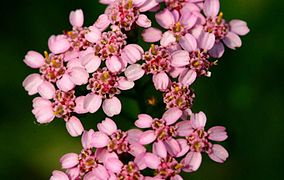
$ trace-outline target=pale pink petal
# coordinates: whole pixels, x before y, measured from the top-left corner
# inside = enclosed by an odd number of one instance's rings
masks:
[[[176,175],[172,177],[171,176],[170,180],[183,180],[183,179],[180,175]]]
[[[197,77],[197,73],[193,70],[191,70],[191,69],[183,73],[179,76],[179,82],[183,84],[185,86],[189,86],[195,81]]]
[[[83,133],[84,129],[84,128],[80,120],[74,116],[72,116],[66,123],[66,128],[69,133],[72,137],[76,137],[81,135]]]
[[[77,178],[79,176],[80,170],[79,168],[75,166],[74,168],[68,169],[66,171],[67,175],[68,173],[69,178],[73,179],[72,180]]]
[[[43,80],[39,74],[32,74],[28,76],[27,76],[23,82],[22,84],[25,90],[28,91],[29,96],[30,95],[34,95],[34,94],[38,93],[38,88],[43,81]]]
[[[130,149],[129,153],[135,157],[141,154],[141,153],[145,153],[146,152],[146,148],[142,145],[138,143],[133,143],[129,145]]]
[[[149,115],[145,114],[139,114],[138,116],[138,120],[135,121],[135,126],[139,127],[140,128],[150,128],[153,122],[153,118]]]
[[[215,43],[215,35],[211,33],[206,32],[202,32],[204,33],[201,33],[200,38],[199,36],[198,43],[199,47],[203,49],[208,50],[212,49]]]
[[[153,80],[154,85],[156,90],[165,91],[168,87],[170,83],[170,80],[168,76],[165,72],[160,72],[160,73],[153,75],[152,82]]]
[[[145,72],[142,68],[140,64],[133,64],[131,65],[126,69],[124,73],[125,75],[129,81],[135,81],[143,77],[143,76]]]
[[[124,78],[120,78],[118,82],[118,88],[122,90],[128,90],[133,88],[135,84],[133,81],[128,81],[126,78],[122,77]]]
[[[242,46],[242,42],[240,38],[237,34],[230,32],[225,36],[227,37],[224,37],[223,41],[227,47],[231,49],[235,49]]]
[[[151,42],[149,43],[158,42],[160,39],[161,41],[162,35],[162,31],[156,28],[150,27],[152,28],[145,29],[142,33],[143,40],[146,42]]]
[[[185,4],[181,10],[180,9],[181,14],[189,12],[194,12],[195,11],[199,12],[200,10],[200,8],[196,5],[194,3],[190,3],[193,1],[189,1],[191,2]]]
[[[105,99],[102,106],[104,112],[107,116],[112,117],[115,115],[116,115],[120,114],[122,106],[120,101],[117,97],[113,97],[110,99]]]
[[[218,13],[220,8],[220,4],[219,0],[205,0],[204,5],[204,10],[203,10],[205,15],[208,17],[216,17]]]
[[[39,53],[35,51],[29,51],[26,55],[24,60],[23,60],[25,64],[32,68],[39,68],[43,65],[45,64],[45,60],[43,56]]]
[[[248,27],[246,22],[245,21],[234,19],[236,20],[232,20],[229,22],[230,28],[230,29],[232,32],[241,36],[248,34],[250,31],[250,29]]]
[[[94,147],[92,143],[96,140],[94,138],[93,140],[94,131],[95,130],[91,129],[88,131],[84,131],[84,132],[81,138],[81,142],[84,149],[94,148],[92,147]]]
[[[182,121],[176,124],[176,129],[178,136],[185,137],[185,136],[189,136],[193,131],[190,121],[186,120],[185,120],[183,121]]]
[[[155,141],[156,140],[156,136],[154,131],[153,130],[149,130],[144,132],[143,133],[140,138],[139,141],[140,144],[144,145],[149,144]]]
[[[181,23],[185,28],[190,29],[196,24],[198,17],[194,14],[191,12],[186,12],[188,13],[183,13],[180,20]]]
[[[108,15],[104,14],[102,15],[100,15],[94,25],[94,26],[100,30],[101,32],[107,29],[110,24],[110,19],[109,21]]]
[[[171,125],[175,123],[182,115],[182,111],[178,108],[174,107],[175,108],[171,108],[166,111],[163,115],[162,119],[165,120],[167,125]]]
[[[163,33],[161,41],[160,39],[160,44],[165,47],[169,46],[171,44],[176,42],[176,38],[172,31],[166,31],[167,32]]]
[[[202,157],[201,153],[197,152],[194,152],[192,151],[187,154],[187,156],[181,161],[185,164],[185,168],[184,166],[183,171],[188,172],[192,172],[197,170],[200,166],[202,161]]]
[[[162,141],[158,141],[153,143],[152,152],[162,158],[166,158],[167,156],[167,150],[163,142]]]
[[[219,58],[223,56],[225,50],[224,46],[222,42],[217,42],[209,52],[210,56],[212,56],[214,58]]]
[[[106,4],[107,5],[112,3],[116,0],[100,0],[98,1],[102,4]]]
[[[174,26],[175,22],[175,20],[173,15],[166,7],[164,10],[160,12],[155,15],[155,18],[158,24],[162,27],[166,29],[169,29]]]
[[[55,95],[55,88],[53,84],[47,81],[45,81],[39,85],[38,88],[38,93],[44,98],[48,99],[52,99]]]
[[[55,54],[59,54],[64,52],[68,50],[70,48],[70,44],[65,35],[56,35],[58,36],[53,35],[49,38],[48,42],[48,46],[51,52]]]
[[[190,56],[189,58],[189,53],[187,51],[181,50],[177,50],[179,51],[175,51],[172,55],[171,65],[175,67],[181,67],[185,66],[189,64]]]
[[[212,152],[208,154],[211,159],[219,163],[223,163],[229,156],[229,155],[227,151],[223,146],[216,144],[214,144],[211,150]]]
[[[148,167],[147,166],[145,163],[145,158],[144,158],[146,153],[142,153],[136,156],[135,157],[134,162],[137,166],[139,169],[139,170],[143,170]]]
[[[136,20],[137,25],[139,25],[141,27],[147,28],[151,27],[151,23],[152,24],[150,19],[148,19],[148,17],[146,15],[142,14],[141,13],[138,17],[137,22]]]
[[[164,142],[168,153],[172,156],[174,157],[178,155],[178,153],[182,152],[181,151],[181,148],[177,140],[172,138],[169,139]]]
[[[86,40],[87,40],[92,43],[96,43],[101,37],[101,31],[97,28],[94,26],[93,26],[89,27],[89,29],[90,31],[86,34],[85,35]]]
[[[61,171],[55,170],[52,172],[52,177],[51,175],[50,180],[69,180],[69,179],[68,175]]]
[[[94,94],[88,94],[85,98],[84,105],[84,109],[86,109],[89,111],[87,112],[94,113],[95,113],[100,107],[102,103],[102,100],[101,96]]]
[[[159,157],[154,154],[150,153],[146,153],[144,157],[144,160],[147,167],[151,169],[157,169],[161,162],[159,158]]]
[[[207,119],[205,114],[202,111],[198,113],[192,115],[191,118],[192,127],[196,129],[203,129],[205,126]]]
[[[84,22],[84,18],[83,11],[80,9],[79,9],[75,11],[71,11],[69,17],[70,24],[74,27],[82,27]]]
[[[77,154],[75,153],[70,153],[66,154],[60,158],[60,162],[63,169],[66,169],[71,168],[75,166],[79,163],[79,158]]]
[[[89,73],[92,73],[96,71],[99,68],[101,64],[101,59],[99,57],[94,55],[94,53],[90,53],[86,55],[82,58],[82,65],[87,69],[85,70]]]
[[[85,178],[84,176],[84,180],[104,180],[109,178],[109,174],[106,168],[103,166],[99,164],[96,168],[92,169],[94,170],[90,172],[92,172],[92,175],[89,175],[89,179],[85,179]]]
[[[84,68],[84,66],[82,66],[82,64],[80,60],[81,59],[76,58],[74,59],[72,59],[68,61],[67,66],[68,71],[69,71],[73,68],[77,67],[82,68]]]
[[[138,143],[140,139],[141,135],[142,137],[143,132],[141,130],[137,129],[131,129],[127,131],[128,136],[127,137],[127,141],[131,144]]]
[[[145,12],[157,6],[158,4],[159,6],[159,2],[158,2],[155,0],[146,0],[146,1],[143,5],[139,7],[139,11],[141,12]]]
[[[142,48],[139,46],[135,44],[130,44],[126,46],[125,46],[123,50],[122,51],[122,58],[130,64],[134,64],[135,63],[142,58],[142,54],[144,53]],[[142,53],[141,51],[142,49]]]
[[[215,126],[211,128],[208,131],[209,136],[207,137],[211,140],[216,141],[223,141],[227,139],[228,137],[226,130],[226,128],[222,126]]]
[[[61,79],[56,82],[57,87],[61,90],[65,92],[67,92],[74,88],[75,86],[75,85],[71,80],[69,75],[68,74],[64,74]]]
[[[110,152],[105,148],[98,148],[100,149],[96,149],[94,157],[95,156],[97,158],[98,162],[102,163],[106,162],[106,160],[110,158],[114,158],[118,159],[118,157],[116,153],[114,152]]]
[[[181,37],[179,42],[183,49],[189,52],[195,51],[197,48],[197,42],[195,38],[195,37],[188,33],[185,36]]]
[[[104,164],[106,168],[107,169],[112,172],[117,173],[119,173],[121,170],[123,166],[123,164],[119,159],[115,158],[111,158],[107,159],[104,163]]]
[[[78,114],[84,114],[88,112],[88,110],[84,108],[84,106],[85,96],[80,96],[76,98],[75,103],[76,105],[74,109],[74,112]]]
[[[106,60],[106,65],[109,71],[113,73],[115,73],[119,72],[122,68],[122,64],[118,57],[116,56],[112,56],[111,58]]]
[[[110,139],[109,138],[107,135],[101,132],[94,132],[93,137],[92,136],[93,141],[92,143],[93,147],[97,148],[101,148],[106,147],[109,142]]]
[[[173,67],[170,72],[169,72],[171,77],[176,78],[186,70],[188,69],[185,67]]]
[[[89,75],[85,69],[80,67],[74,67],[76,68],[72,68],[70,74],[70,78],[72,82],[76,85],[80,85],[78,86],[85,84],[89,83],[88,82]]]
[[[104,133],[110,136],[111,135],[115,132],[117,131],[117,127],[115,123],[112,119],[108,118],[104,118],[106,119],[104,120],[100,123],[97,124],[97,127],[99,131]]]
[[[188,152],[190,148],[186,139],[178,139],[177,142],[178,142],[181,149],[181,150],[177,155],[176,157],[181,157],[185,155],[187,152],[188,154]]]

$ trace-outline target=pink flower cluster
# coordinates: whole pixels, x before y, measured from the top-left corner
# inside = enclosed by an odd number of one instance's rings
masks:
[[[210,68],[218,64],[215,59],[223,56],[226,46],[231,49],[236,49],[242,45],[240,37],[250,32],[245,21],[239,20],[226,21],[220,11],[220,0],[100,0],[101,3],[108,5],[104,13],[90,26],[84,26],[84,16],[82,10],[71,11],[69,18],[72,29],[63,31],[61,35],[52,35],[48,41],[48,49],[43,55],[35,51],[29,51],[24,58],[24,63],[34,69],[38,69],[38,73],[30,74],[22,83],[29,95],[39,94],[34,98],[32,112],[35,116],[38,123],[43,124],[49,123],[56,118],[63,119],[66,123],[66,128],[71,136],[82,136],[82,150],[79,154],[73,153],[65,154],[60,160],[63,171],[54,171],[50,179],[55,180],[151,180],[160,180],[164,179],[181,180],[180,172],[193,172],[199,168],[202,160],[202,154],[206,153],[214,162],[223,163],[228,157],[228,153],[224,147],[211,141],[221,142],[227,139],[226,129],[222,126],[216,126],[205,131],[206,116],[203,112],[195,113],[191,110],[194,102],[195,94],[191,86],[200,76],[211,77]],[[161,118],[154,118],[147,114],[139,114],[135,124],[137,128],[126,131],[121,131],[113,120],[109,118],[120,114],[122,110],[122,105],[119,97],[122,91],[130,90],[135,86],[135,82],[146,75],[150,75],[155,89],[163,94],[163,100],[166,110]],[[97,129],[85,130],[78,115],[89,113],[95,113],[101,108],[107,117],[102,122],[97,124]],[[138,44],[134,44],[130,32],[143,28],[141,35],[144,41],[151,44],[145,49]],[[152,20],[145,15],[152,13],[160,27],[152,27]],[[153,174],[144,176],[145,170]]]

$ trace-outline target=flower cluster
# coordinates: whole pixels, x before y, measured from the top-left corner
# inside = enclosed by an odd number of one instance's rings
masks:
[[[60,160],[63,171],[54,171],[50,179],[55,180],[76,180],[80,179],[117,180],[160,180],[165,179],[178,180],[182,179],[180,172],[195,172],[199,167],[202,160],[202,154],[206,153],[214,162],[223,163],[228,157],[228,153],[222,145],[212,143],[227,140],[226,128],[222,126],[216,126],[205,131],[206,116],[203,112],[193,113],[192,108],[196,94],[191,85],[201,76],[211,77],[211,67],[217,65],[217,60],[223,56],[226,46],[231,49],[236,49],[242,45],[240,37],[250,32],[245,21],[239,20],[226,21],[220,11],[220,0],[100,0],[100,3],[108,5],[105,11],[91,26],[84,26],[84,16],[82,10],[71,11],[69,18],[72,29],[63,31],[61,35],[52,35],[48,41],[48,50],[41,54],[35,51],[29,51],[24,58],[24,63],[34,69],[38,69],[38,73],[30,74],[22,83],[29,95],[39,95],[33,99],[33,112],[38,123],[43,124],[49,123],[56,118],[63,119],[66,123],[66,128],[71,136],[82,136],[82,150],[79,154],[73,153],[65,154]],[[123,108],[120,100],[121,92],[129,90],[135,87],[135,81],[145,76],[151,76],[153,85],[163,96],[163,100],[166,110],[161,118],[154,118],[148,114],[140,114],[134,124],[137,128],[124,131],[120,130],[114,121],[109,118],[120,114]],[[97,129],[85,130],[78,116],[89,113],[95,113],[101,108],[107,117],[102,122],[97,124]],[[144,48],[137,42],[133,43],[133,34],[137,34],[142,29],[141,36],[145,43],[150,43],[148,48]],[[159,27],[154,27],[151,19],[145,16],[152,13]]]

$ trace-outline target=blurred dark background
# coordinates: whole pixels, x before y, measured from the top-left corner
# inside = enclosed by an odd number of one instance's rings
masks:
[[[201,78],[194,86],[197,96],[194,107],[194,111],[204,111],[209,119],[208,126],[217,125],[225,125],[229,132],[229,138],[223,145],[230,151],[230,158],[223,164],[214,163],[205,154],[201,168],[195,173],[185,175],[185,179],[199,180],[204,179],[234,180],[245,179],[270,179],[274,180],[283,179],[284,127],[283,110],[284,104],[283,69],[284,61],[283,34],[284,2],[273,0],[228,0],[220,2],[226,19],[240,18],[247,21],[251,30],[250,34],[242,38],[243,46],[235,51],[227,50],[224,57],[220,60],[219,65],[212,70],[212,78]],[[83,8],[86,19],[84,25],[91,25],[99,14],[103,12],[104,5],[99,5],[96,0],[81,1],[71,0],[60,1],[54,0],[44,1],[26,0],[22,1],[6,1],[1,3],[1,36],[0,53],[1,57],[0,86],[1,93],[0,136],[1,140],[0,149],[1,154],[0,175],[1,179],[48,179],[53,169],[60,169],[59,159],[64,153],[81,151],[80,138],[71,138],[66,131],[63,120],[56,120],[45,126],[35,124],[35,119],[31,112],[33,97],[29,97],[22,87],[21,83],[26,76],[34,71],[25,66],[22,61],[26,52],[31,49],[41,52],[47,49],[47,39],[52,34],[59,34],[65,29],[71,29],[68,20],[69,12],[74,9]],[[121,116],[114,118],[122,129],[130,128],[133,121],[139,112],[139,104],[130,97],[123,97],[123,112]],[[103,119],[102,112],[95,115],[90,115],[82,120],[87,129],[93,127]],[[146,99],[154,94],[150,86],[140,98]],[[155,114],[161,110],[160,106],[148,108]]]

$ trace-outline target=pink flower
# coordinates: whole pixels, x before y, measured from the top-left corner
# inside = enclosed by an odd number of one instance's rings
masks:
[[[193,114],[190,121],[185,121],[184,125],[185,124],[192,127],[191,133],[186,136],[187,142],[190,151],[182,161],[185,165],[183,169],[184,171],[189,172],[196,171],[200,165],[202,160],[201,153],[206,152],[212,160],[217,162],[222,163],[228,158],[228,153],[221,145],[213,144],[208,140],[219,141],[224,141],[227,137],[226,129],[222,126],[218,126],[211,128],[206,132],[204,129],[207,120],[205,114],[202,112],[198,112],[200,113]]]

